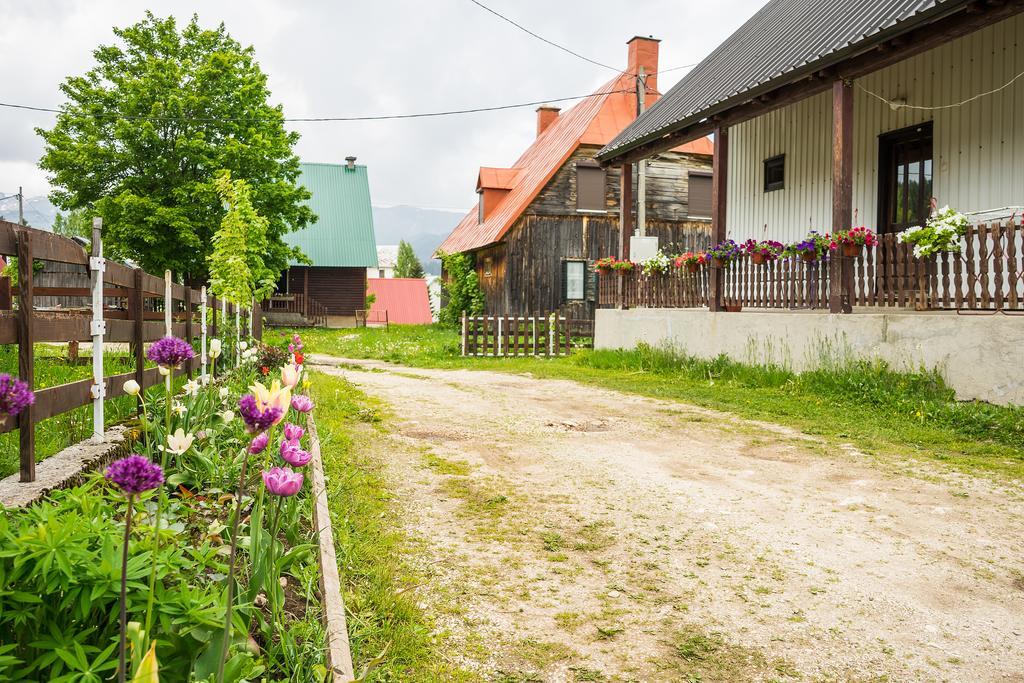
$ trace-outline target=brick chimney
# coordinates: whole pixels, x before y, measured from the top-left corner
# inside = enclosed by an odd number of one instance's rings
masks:
[[[537,118],[536,134],[538,138],[550,125],[556,121],[559,115],[560,108],[552,106],[541,106],[536,110]]]
[[[639,72],[639,68],[643,66],[647,75],[647,85],[648,91],[657,91],[657,76],[659,56],[659,46],[660,40],[652,37],[635,36],[627,42],[628,48],[628,72],[635,74]],[[651,103],[650,97],[647,105]]]

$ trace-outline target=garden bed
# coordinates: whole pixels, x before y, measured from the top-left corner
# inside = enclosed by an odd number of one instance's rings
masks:
[[[113,678],[119,669],[118,650],[124,630],[127,677],[145,670],[152,651],[165,680],[213,681],[268,680],[351,680],[351,662],[346,663],[347,639],[329,522],[323,512],[327,503],[312,410],[288,352],[263,349],[217,383],[192,382],[167,405],[163,388],[156,387],[145,395],[147,410],[137,447],[143,468],[164,464],[162,488],[132,492],[139,479],[110,474],[125,461],[117,461],[107,474],[66,472],[75,458],[88,470],[125,451],[125,444],[79,444],[77,454],[53,460],[55,472],[82,477],[83,482],[52,492],[26,508],[0,510],[0,680],[100,681]],[[295,403],[281,387],[252,384],[265,367],[276,367],[287,358],[281,377],[294,386]],[[119,624],[122,539],[127,539],[124,629]],[[227,604],[232,604],[227,655],[222,656]],[[59,485],[57,479],[40,486],[35,495]],[[281,408],[275,422],[266,418],[273,406]],[[297,427],[305,416],[309,433]],[[295,468],[274,468],[285,460]]]

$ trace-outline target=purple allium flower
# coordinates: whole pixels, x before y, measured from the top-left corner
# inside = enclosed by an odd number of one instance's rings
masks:
[[[262,432],[268,429],[280,419],[282,415],[282,410],[276,407],[269,406],[263,411],[260,410],[255,397],[251,394],[245,394],[239,401],[239,411],[249,433],[257,433]]]
[[[285,441],[281,443],[280,452],[280,457],[287,463],[295,467],[301,467],[307,465],[311,458],[311,452],[303,451],[297,441]]]
[[[304,477],[302,473],[295,472],[287,468],[275,467],[268,470],[263,471],[262,476],[268,491],[273,494],[284,497],[295,495],[302,487],[304,481]]]
[[[269,434],[265,431],[255,436],[251,441],[247,451],[251,454],[257,454],[262,452],[267,447],[269,440]]]
[[[299,441],[302,437],[304,433],[304,429],[300,426],[292,423],[287,423],[284,427],[284,436],[287,441]]]
[[[3,372],[0,376],[0,425],[4,422],[8,416],[16,416],[26,407],[34,403],[34,394],[26,383]]]
[[[169,335],[153,343],[147,352],[147,358],[151,361],[166,368],[177,367],[194,356],[194,352],[190,344],[184,340]]]
[[[132,496],[156,488],[164,482],[164,474],[162,468],[145,457],[138,454],[134,454],[114,462],[106,468],[105,477],[119,487],[125,494]]]
[[[291,407],[302,413],[308,413],[313,409],[314,405],[312,401],[308,396],[300,394],[292,396]]]

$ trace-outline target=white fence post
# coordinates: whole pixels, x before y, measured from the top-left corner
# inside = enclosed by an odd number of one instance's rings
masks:
[[[89,264],[90,270],[92,301],[92,318],[91,323],[93,384],[91,390],[93,402],[93,441],[103,440],[104,432],[104,400],[106,393],[104,378],[103,349],[104,344],[105,324],[103,317],[103,274],[105,270],[101,237],[102,217],[93,217],[91,255]]]
[[[503,356],[503,337],[502,333],[503,327],[503,318],[499,316],[497,319],[497,351],[496,356]]]
[[[557,333],[557,315],[553,313],[549,315],[548,338],[548,355],[554,355],[555,343],[555,336]]]
[[[207,290],[205,285],[201,289],[201,293],[200,297],[201,301],[201,376],[205,377],[207,374],[207,335],[208,331],[207,322]]]
[[[235,365],[237,368],[240,364],[240,352],[241,352],[239,344],[241,340],[240,333],[240,328],[241,308],[236,303],[235,308]]]
[[[464,357],[467,355],[467,345],[468,325],[467,314],[463,310],[461,323],[462,333],[461,355]]]
[[[172,317],[173,302],[172,289],[172,276],[171,272],[168,268],[165,272],[165,296],[164,300],[165,312],[165,336],[173,336]]]
[[[253,297],[249,310],[248,319],[248,332],[247,337],[251,339],[253,336],[254,312],[255,307],[256,303],[255,297]]]

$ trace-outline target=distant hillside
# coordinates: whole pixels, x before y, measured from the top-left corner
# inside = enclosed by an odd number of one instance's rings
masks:
[[[24,217],[29,226],[47,230],[51,229],[57,210],[44,195],[34,197],[26,197],[24,204]],[[16,197],[0,200],[0,217],[11,222],[18,222],[18,201]],[[6,196],[17,193],[13,192],[0,192],[0,196]]]
[[[376,240],[379,245],[396,244],[403,239],[411,244],[428,274],[440,274],[440,262],[430,258],[433,252],[462,218],[465,213],[455,211],[436,209],[426,209],[402,205],[386,207],[374,206],[373,211]]]

